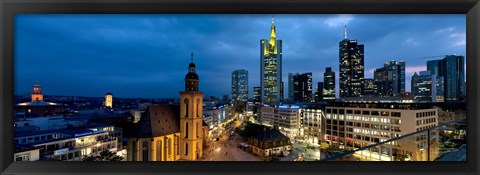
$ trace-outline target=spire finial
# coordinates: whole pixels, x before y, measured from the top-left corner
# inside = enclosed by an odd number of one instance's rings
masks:
[[[274,15],[272,15],[272,24],[274,24]]]
[[[347,25],[345,25],[344,28],[344,39],[347,39]]]
[[[193,62],[194,56],[193,50],[191,53],[191,62]]]

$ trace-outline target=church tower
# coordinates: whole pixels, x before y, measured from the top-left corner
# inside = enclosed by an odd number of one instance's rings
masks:
[[[37,80],[37,82],[33,87],[33,91],[31,95],[31,101],[34,102],[42,102],[43,100],[43,95],[42,91],[41,86],[38,82]]]
[[[181,132],[180,139],[180,158],[184,160],[196,160],[201,158],[203,153],[203,136],[202,132],[203,116],[203,93],[198,91],[199,81],[198,75],[196,73],[196,68],[193,62],[193,52],[191,55],[191,61],[188,72],[185,77],[185,91],[180,92],[180,98],[181,102],[180,109],[180,128]]]

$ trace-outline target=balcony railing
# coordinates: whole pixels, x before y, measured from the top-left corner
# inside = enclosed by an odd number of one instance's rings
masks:
[[[321,161],[466,161],[466,119],[441,124],[435,127],[405,135],[367,146],[337,153],[325,158],[321,159]]]

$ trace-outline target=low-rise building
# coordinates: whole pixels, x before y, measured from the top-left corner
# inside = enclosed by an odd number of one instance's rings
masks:
[[[437,108],[433,108],[431,104],[411,103],[364,103],[342,102],[330,103],[326,108],[324,131],[321,139],[334,147],[342,149],[352,149],[364,147],[373,144],[381,142],[404,135],[428,129],[438,125],[438,118],[439,112]],[[380,150],[368,151],[362,151],[362,155],[373,159],[389,161],[393,159],[392,155],[404,154],[408,156],[410,160],[423,160],[427,157],[426,152],[421,150],[426,147],[427,137],[423,134],[419,134],[416,139],[409,143],[392,142]],[[438,133],[432,132],[430,134],[431,141],[438,140]],[[439,143],[431,142],[429,146],[436,147]],[[433,151],[431,157],[435,157],[438,152]]]
[[[263,157],[274,156],[285,155],[285,151],[289,151],[292,150],[292,145],[289,138],[281,133],[281,132],[271,127],[263,126],[255,128],[259,128],[258,135],[246,138],[247,144],[251,145],[252,153],[257,156]],[[257,124],[252,124],[255,125]]]
[[[300,136],[301,127],[300,118],[300,110],[299,106],[289,105],[283,105],[285,106],[280,106],[276,108],[272,107],[261,107],[261,124],[268,126],[272,126],[277,129],[285,135],[291,139],[296,138]]]
[[[301,124],[302,126],[300,130],[300,135],[304,136],[303,137],[303,140],[311,144],[320,144],[320,138],[322,130],[321,131],[322,125],[322,120],[323,122],[325,116],[324,111],[325,109],[325,105],[309,105],[301,108]]]
[[[39,152],[39,160],[55,160],[80,161],[85,156],[95,155],[104,150],[108,150],[115,153],[119,148],[118,141],[121,137],[121,130],[116,130],[114,126],[106,125],[96,125],[78,129],[64,129],[40,131],[15,132],[14,136],[15,136],[14,142],[16,147],[30,147],[37,148]],[[24,155],[24,151],[20,149],[15,152],[16,155]],[[29,160],[35,160],[36,156],[31,156]],[[31,150],[28,154],[32,154]]]

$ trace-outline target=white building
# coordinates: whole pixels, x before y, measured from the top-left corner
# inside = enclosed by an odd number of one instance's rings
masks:
[[[261,110],[261,124],[268,126],[272,126],[279,129],[278,130],[282,133],[291,139],[294,139],[300,136],[301,127],[300,118],[300,108],[297,106],[279,106],[278,108],[270,107],[263,107],[259,110]]]
[[[324,131],[321,139],[334,147],[342,149],[352,149],[364,147],[373,144],[381,142],[397,137],[434,127],[438,125],[438,109],[427,104],[411,103],[363,103],[337,102],[326,107],[326,111],[324,127]],[[381,149],[373,149],[373,151],[362,151],[358,153],[364,156],[376,160],[390,161],[395,159],[392,155],[408,155],[406,159],[415,160],[426,160],[427,157],[425,149],[427,145],[427,132],[423,132],[413,137],[413,140],[400,140],[384,144]],[[430,132],[430,147],[433,148],[439,145],[435,141],[438,137],[438,133]],[[432,158],[438,155],[437,149],[431,149],[430,153]]]
[[[320,142],[319,138],[321,137],[322,127],[322,121],[325,116],[324,117],[324,112],[322,108],[318,108],[308,107],[310,108],[305,108],[301,110],[301,113],[302,127],[300,132],[304,139],[303,140],[309,143],[314,144],[320,144]]]

